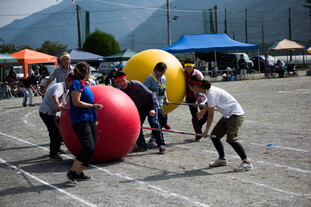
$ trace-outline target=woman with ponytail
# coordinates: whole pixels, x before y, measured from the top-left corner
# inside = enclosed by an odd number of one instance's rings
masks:
[[[73,80],[70,86],[69,90],[70,98],[69,96],[70,106],[70,121],[77,136],[82,146],[82,149],[76,157],[70,170],[67,174],[68,179],[72,183],[77,184],[77,181],[82,180],[88,180],[92,178],[85,175],[83,171],[85,167],[89,166],[93,153],[95,149],[96,139],[96,128],[95,124],[97,119],[97,112],[95,111],[102,109],[103,105],[94,103],[94,96],[88,85],[86,81],[90,78],[90,68],[88,64],[84,62],[79,62],[74,69],[75,80]]]
[[[207,120],[206,129],[203,134],[203,137],[207,137],[210,128],[214,118],[214,114],[215,108],[223,115],[213,129],[210,135],[214,135],[217,137],[211,139],[219,155],[218,159],[210,164],[211,167],[216,167],[229,165],[226,158],[223,145],[220,139],[226,135],[227,135],[226,141],[230,144],[241,158],[242,162],[238,167],[234,169],[235,172],[252,170],[253,168],[252,164],[248,158],[244,149],[242,145],[238,142],[238,138],[239,130],[243,122],[244,118],[244,112],[241,106],[235,98],[226,91],[220,88],[211,85],[209,81],[202,79],[198,76],[192,76],[188,81],[190,89],[195,93],[205,93],[207,97],[208,101],[208,105],[197,114],[198,119],[201,120],[208,111],[208,116]]]

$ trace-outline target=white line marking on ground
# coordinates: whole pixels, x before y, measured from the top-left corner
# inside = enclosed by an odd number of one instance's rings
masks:
[[[68,196],[88,206],[92,207],[96,207],[96,205],[89,202],[70,193],[62,189],[58,188],[58,187],[43,180],[33,175],[28,172],[21,169],[11,164],[6,162],[6,161],[1,158],[0,157],[0,162],[8,166],[33,179],[43,184],[60,192],[67,195]]]
[[[36,126],[32,124],[27,121],[28,117],[29,116],[33,113],[38,111],[39,110],[35,110],[31,112],[30,112],[27,114],[22,118],[24,123],[29,126],[31,127],[35,127]]]
[[[208,205],[195,201],[194,201],[189,198],[163,189],[157,186],[151,185],[145,182],[123,175],[119,173],[113,173],[103,168],[99,167],[95,165],[91,165],[92,167],[100,170],[108,174],[109,175],[115,176],[120,178],[128,180],[133,181],[139,184],[148,186],[150,188],[162,193],[170,194],[170,195],[187,201],[200,206],[208,207]],[[238,178],[239,179],[245,182],[253,183],[253,184],[264,187],[280,192],[292,195],[301,195],[293,192],[286,191],[263,184],[249,181],[250,180],[245,180]],[[22,142],[25,143],[35,146],[41,149],[48,151],[48,149],[40,146],[21,139],[15,137],[4,133],[0,132],[0,135],[6,136]],[[275,164],[270,164],[276,167],[289,168],[287,169],[295,170],[299,172],[310,173],[310,171],[303,170],[286,166],[279,165]],[[198,149],[205,152],[212,153],[216,154],[217,152],[209,150],[203,149]],[[193,149],[195,148],[191,147],[184,146],[178,145],[175,146],[180,147],[186,148]],[[72,159],[72,157],[65,155],[61,155],[67,158]],[[260,161],[256,161],[259,163],[265,163],[267,162]],[[237,156],[231,156],[237,158],[239,157]],[[233,176],[232,176],[230,177],[237,178]],[[198,150],[196,147],[195,149]]]
[[[262,164],[270,166],[273,166],[279,168],[285,168],[292,171],[296,171],[298,172],[311,174],[311,171],[298,168],[296,168],[284,165],[277,164],[264,161],[263,161],[257,160],[259,161],[253,161],[251,162],[256,162]],[[217,154],[217,152],[204,149],[200,148],[189,147],[189,146],[176,145],[176,147],[186,148],[189,149],[197,151],[201,150],[200,151],[216,154]],[[240,157],[232,155],[230,156],[232,157],[240,159]]]
[[[311,93],[311,91],[307,89],[296,89],[298,90],[294,90],[282,91],[277,91],[277,93],[287,93],[302,94],[306,94]]]
[[[169,196],[175,197],[180,199],[185,200],[193,204],[204,207],[209,207],[209,206],[200,202],[196,201],[193,200],[189,198],[182,195],[177,194],[163,189],[163,188],[153,185],[151,185],[145,182],[129,177],[125,175],[123,175],[119,173],[113,173],[103,168],[94,165],[90,165],[93,167],[99,170],[103,171],[109,175],[118,177],[122,179],[126,179],[127,180],[132,181],[141,185],[145,185],[150,188],[155,190],[156,191],[163,193],[167,194],[165,195],[171,195]]]
[[[46,148],[38,145],[36,144],[34,144],[30,142],[24,140],[13,136],[11,135],[0,132],[0,135],[6,136],[21,142],[28,144],[32,146],[34,146],[41,149],[48,151],[50,150]]]
[[[150,188],[162,193],[165,193],[170,195],[173,197],[177,197],[177,198],[185,200],[193,204],[204,207],[210,207],[207,205],[193,200],[187,197],[174,193],[170,192],[159,187],[154,185],[151,185],[145,182],[137,180],[121,174],[119,173],[113,173],[107,170],[97,166],[93,165],[90,166],[97,169],[98,169],[108,174],[109,175],[115,176],[120,178],[128,180],[133,181],[139,184],[148,186]],[[40,146],[35,144],[21,139],[4,133],[0,132],[0,135],[6,136],[16,140],[44,150],[48,151],[49,149]],[[63,156],[70,159],[74,159],[72,157],[65,155],[61,155]]]
[[[283,149],[295,151],[303,152],[307,152],[307,153],[311,151],[301,149],[286,147],[279,146],[275,145],[277,146],[270,146],[268,147],[273,147]],[[267,145],[254,143],[250,143],[250,144],[258,146],[262,146],[267,147]]]
[[[15,109],[11,109],[13,110],[8,110],[0,113],[0,115],[7,113],[9,113],[15,111]]]
[[[275,188],[265,184],[259,183],[249,180],[245,180],[238,177],[228,175],[226,176],[233,178],[231,179],[236,179],[241,181],[244,182],[260,186],[266,188],[279,192],[292,195],[297,196],[301,196],[302,194],[300,194],[294,192],[286,191],[281,189]],[[311,195],[309,194],[303,194],[303,195],[303,196],[308,197],[310,197]],[[218,173],[208,172],[208,174],[215,175]]]
[[[103,171],[107,173],[108,174],[116,176],[125,179],[129,180],[134,181],[140,184],[144,184],[153,189],[157,191],[162,192],[168,193],[172,196],[178,197],[193,203],[197,205],[208,207],[207,205],[190,199],[181,195],[180,195],[167,191],[156,186],[151,185],[142,181],[137,180],[120,174],[118,173],[113,173],[107,170],[94,165],[91,166],[95,168]],[[264,161],[255,161],[262,164],[267,164],[271,165],[275,167],[286,168],[290,170],[292,170],[304,173],[311,173],[311,171],[291,167],[283,165],[269,163]],[[0,134],[10,137],[28,144],[44,149],[44,150],[48,150],[48,149],[37,145],[12,136],[0,132]],[[270,186],[263,184],[257,183],[253,183],[260,186],[263,186],[276,191],[281,192],[292,194],[297,194],[293,192],[284,191],[280,189],[274,188]],[[294,149],[295,148],[278,147],[280,148],[292,150],[305,152],[304,150]],[[24,121],[27,125],[27,119],[30,114],[39,110],[35,110],[35,111],[29,113],[25,116],[24,117]],[[202,149],[200,150],[205,151],[211,153],[216,153],[218,152]],[[182,145],[177,145],[175,146],[180,147],[190,148],[192,147],[180,146]],[[71,159],[73,159],[72,158],[68,156],[64,156]],[[237,156],[233,156],[231,157],[240,158]],[[251,182],[249,181],[248,181],[242,180],[246,182]],[[252,143],[250,144],[254,144],[256,143]],[[197,148],[194,149],[198,150]]]

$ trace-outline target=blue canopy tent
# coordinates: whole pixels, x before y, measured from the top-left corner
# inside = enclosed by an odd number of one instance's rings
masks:
[[[66,51],[67,52],[70,54],[71,62],[72,63],[77,63],[81,61],[89,62],[104,61],[104,57],[99,55],[84,51],[82,51],[75,49],[71,49]],[[59,58],[60,56],[60,54],[56,56]]]
[[[254,44],[249,44],[240,42],[233,40],[225,34],[224,33],[222,34],[206,34],[186,35],[182,35],[182,36],[178,41],[171,45],[161,49],[168,52],[173,53],[178,53],[199,52],[220,51],[229,50],[258,49],[258,46]]]
[[[236,41],[232,39],[228,36],[226,34],[222,33],[223,34],[204,34],[186,35],[182,35],[182,36],[178,41],[171,45],[161,49],[163,50],[172,53],[177,53],[200,52],[207,52],[214,51],[215,57],[215,62],[217,65],[216,55],[216,51],[235,50],[241,50],[258,49],[258,46],[255,44],[249,44]]]

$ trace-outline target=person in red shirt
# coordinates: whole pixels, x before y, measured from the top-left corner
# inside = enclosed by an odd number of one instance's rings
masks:
[[[193,91],[190,90],[188,83],[189,79],[193,76],[198,76],[202,79],[204,79],[203,74],[198,70],[194,68],[195,65],[193,60],[191,58],[187,58],[184,62],[184,71],[186,79],[186,91],[185,98],[187,103],[195,103],[197,99]],[[200,120],[197,119],[198,108],[197,106],[190,106],[189,104],[189,108],[192,118],[192,123],[195,133],[202,134],[202,127],[204,123],[205,123],[207,119],[208,113],[205,114],[204,117]],[[194,141],[200,142],[202,137],[203,136],[196,136]],[[202,111],[203,107],[199,107]],[[205,96],[204,93],[203,96]]]

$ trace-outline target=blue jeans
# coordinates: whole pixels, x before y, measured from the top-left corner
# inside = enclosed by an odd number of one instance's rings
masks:
[[[159,122],[158,115],[158,108],[156,105],[154,108],[155,112],[156,112],[154,116],[148,116],[148,120],[149,124],[151,127],[152,128],[161,129],[161,126]],[[163,134],[162,131],[153,130],[152,133],[156,140],[156,142],[159,148],[161,145],[165,145],[164,140]]]
[[[158,110],[156,109],[154,109],[156,113],[156,115],[152,117],[150,116],[149,115],[149,111],[144,109],[138,109],[141,123],[141,127],[142,126],[147,116],[148,116],[148,120],[151,127],[154,128],[161,129],[161,126],[160,126],[157,114]],[[156,142],[158,146],[163,145],[165,145],[163,135],[161,131],[152,131],[152,133],[154,136],[156,140]],[[138,147],[147,149],[148,147],[144,137],[143,131],[141,128],[140,133],[138,139],[136,143]]]

